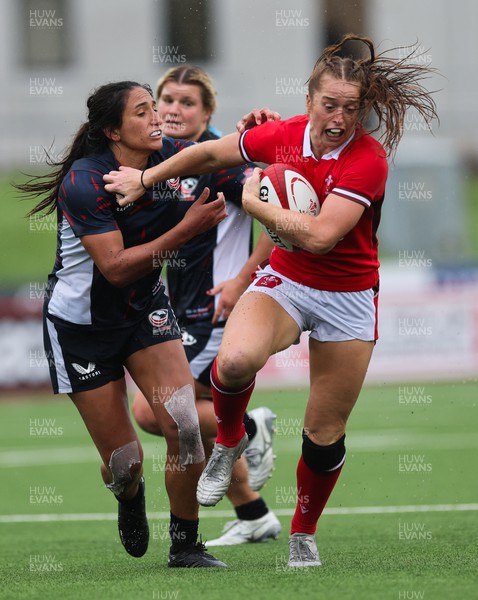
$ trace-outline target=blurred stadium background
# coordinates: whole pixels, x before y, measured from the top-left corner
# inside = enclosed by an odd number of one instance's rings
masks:
[[[331,499],[321,531],[327,561],[319,583],[311,572],[299,580],[327,598],[476,598],[476,479],[470,477],[476,445],[476,409],[478,362],[478,77],[476,69],[478,2],[464,0],[263,0],[0,0],[0,61],[3,85],[0,97],[0,192],[3,210],[0,226],[0,468],[5,493],[0,496],[1,597],[102,598],[176,597],[223,598],[228,577],[214,581],[195,573],[159,579],[156,553],[150,553],[140,567],[123,554],[115,537],[113,506],[97,475],[97,456],[82,423],[67,398],[52,399],[42,344],[40,313],[46,277],[53,264],[56,225],[53,218],[24,218],[32,204],[21,200],[10,183],[46,170],[46,148],[53,158],[59,157],[85,116],[85,99],[94,88],[110,80],[133,79],[153,85],[167,68],[185,62],[201,65],[213,76],[220,104],[212,123],[226,134],[251,107],[268,105],[287,117],[303,112],[306,80],[322,48],[350,31],[371,36],[381,49],[396,47],[395,55],[405,57],[416,42],[422,52],[414,59],[430,63],[442,73],[427,82],[435,94],[441,122],[430,129],[414,114],[407,115],[403,140],[391,169],[380,232],[382,269],[380,336],[361,401],[350,421],[348,467]],[[281,517],[285,532],[294,504],[293,481],[308,374],[306,335],[299,345],[271,358],[261,375],[252,403],[272,405],[278,414],[276,438],[277,469],[263,496]],[[274,547],[226,550],[222,555],[233,564],[234,598],[246,588],[253,598],[289,598],[301,593],[293,575],[285,581],[286,535]],[[161,440],[144,435],[150,511],[167,509],[161,473],[154,473],[154,459],[160,456]],[[213,509],[201,523],[209,540],[218,533],[218,520],[232,513]],[[35,572],[52,562],[57,571],[46,578]],[[38,489],[48,499],[41,506],[32,501]],[[156,544],[168,537],[161,529]],[[92,544],[91,530],[99,533]],[[54,490],[53,502],[45,493]]]
[[[38,319],[44,283],[52,262],[55,240],[55,219],[23,219],[31,205],[20,201],[9,183],[20,178],[19,171],[31,173],[45,170],[46,149],[54,159],[59,156],[84,118],[86,96],[98,85],[117,79],[133,79],[153,85],[166,68],[185,62],[198,64],[210,71],[218,90],[219,108],[212,124],[224,132],[232,131],[238,118],[253,106],[269,105],[286,117],[303,112],[305,82],[322,47],[349,31],[368,34],[382,49],[396,47],[395,55],[405,57],[416,42],[421,53],[412,60],[430,63],[441,72],[427,83],[434,90],[441,120],[430,128],[412,112],[407,116],[404,139],[391,168],[386,204],[380,231],[382,263],[381,339],[369,375],[370,382],[475,377],[478,368],[477,263],[478,189],[476,171],[478,163],[477,129],[478,79],[471,59],[478,54],[478,41],[472,29],[478,18],[478,5],[470,0],[462,0],[460,10],[445,0],[368,0],[335,2],[331,0],[240,0],[99,0],[0,0],[0,58],[4,84],[0,102],[1,135],[0,180],[4,211],[0,226],[1,261],[0,310],[0,393],[20,387],[32,388],[48,384]],[[286,385],[302,379],[307,369],[306,343],[271,361],[262,376],[261,383]]]

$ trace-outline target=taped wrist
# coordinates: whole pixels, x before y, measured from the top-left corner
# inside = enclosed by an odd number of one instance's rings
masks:
[[[305,463],[311,470],[317,473],[325,473],[333,471],[341,467],[345,460],[345,434],[337,441],[330,445],[325,446],[314,444],[303,431],[302,436],[303,440],[302,447],[302,456]]]

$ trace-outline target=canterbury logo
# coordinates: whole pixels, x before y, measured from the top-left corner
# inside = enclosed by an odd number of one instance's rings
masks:
[[[82,365],[76,363],[72,363],[73,368],[80,374],[84,375],[87,374],[92,373],[96,368],[96,364],[91,362],[89,362],[87,367],[83,367]]]
[[[182,342],[184,346],[189,346],[193,345],[197,343],[197,339],[187,332],[188,331],[183,330],[182,333]]]

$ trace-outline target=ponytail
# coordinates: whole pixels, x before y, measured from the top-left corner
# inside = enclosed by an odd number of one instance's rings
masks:
[[[40,197],[47,194],[36,206],[27,213],[27,217],[30,217],[37,213],[43,212],[46,215],[53,213],[56,209],[58,193],[63,180],[74,162],[88,153],[88,145],[89,123],[85,122],[79,129],[71,145],[66,157],[62,160],[55,162],[47,151],[46,153],[47,157],[46,163],[55,169],[51,173],[34,177],[22,184],[17,184],[16,188],[25,193],[33,197]]]
[[[47,175],[31,177],[26,183],[14,185],[17,189],[34,198],[45,196],[26,216],[31,216],[40,212],[51,214],[56,210],[58,194],[64,178],[75,161],[87,156],[105,151],[110,146],[110,141],[105,134],[106,130],[121,127],[123,114],[129,93],[132,89],[140,87],[144,89],[152,96],[152,89],[147,85],[129,81],[123,81],[104,85],[96,89],[87,100],[88,116],[88,121],[83,124],[77,132],[73,141],[62,160],[55,162],[47,152],[47,164],[55,169]]]
[[[435,102],[431,93],[421,83],[438,71],[427,64],[421,64],[418,44],[411,47],[411,51],[404,57],[395,59],[388,56],[399,48],[393,48],[376,56],[374,42],[369,38],[349,33],[338,43],[327,47],[317,61],[308,82],[308,88],[310,97],[320,88],[322,75],[330,74],[337,79],[359,83],[361,92],[361,121],[367,120],[371,113],[376,115],[379,124],[369,132],[382,131],[381,141],[388,155],[395,153],[402,135],[406,111],[411,108],[415,109],[428,125],[434,119],[438,119]],[[346,43],[356,41],[364,44],[367,48],[369,56],[361,59],[344,58],[337,55]]]

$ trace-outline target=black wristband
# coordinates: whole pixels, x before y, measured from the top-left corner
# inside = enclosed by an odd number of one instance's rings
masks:
[[[141,179],[140,177],[141,184],[145,191],[146,189],[146,192],[148,188],[144,185],[143,177],[146,170],[146,169],[141,172]]]

